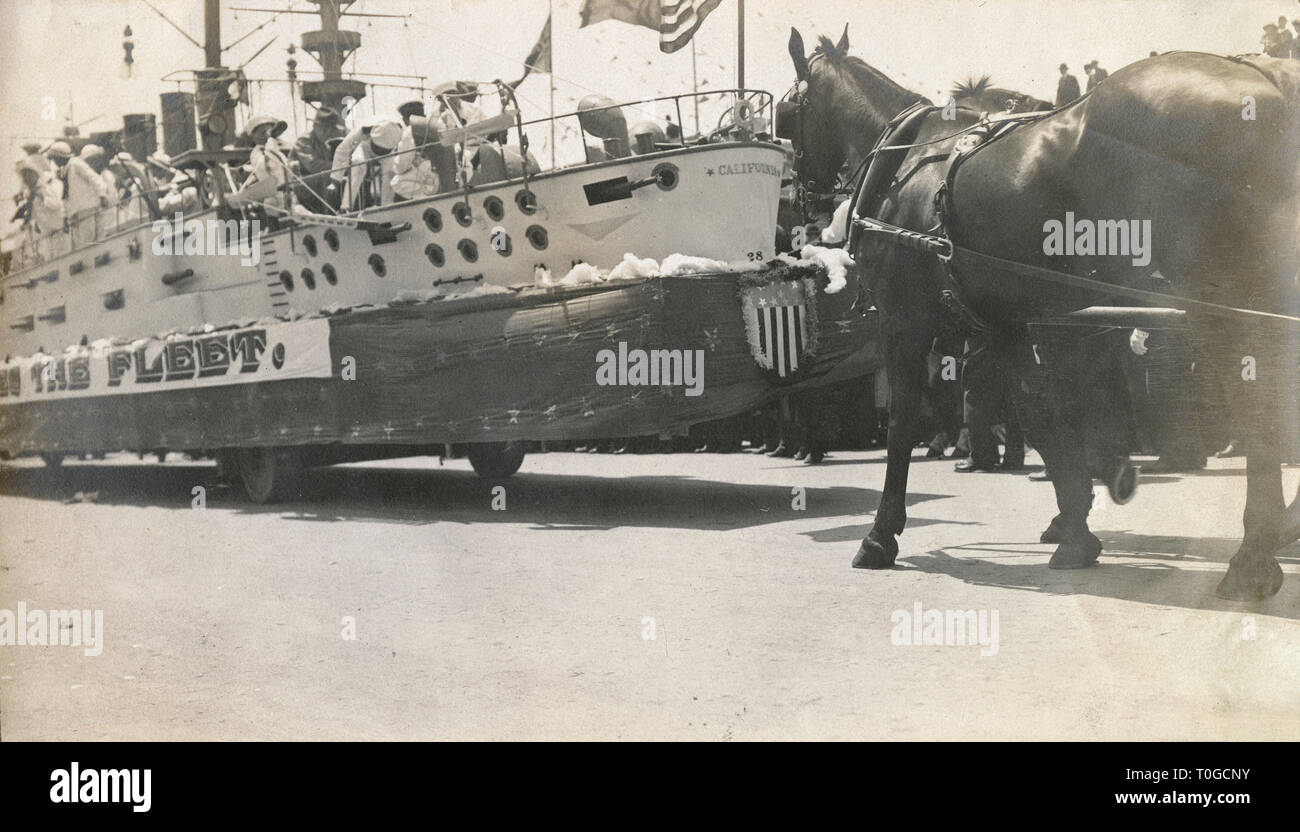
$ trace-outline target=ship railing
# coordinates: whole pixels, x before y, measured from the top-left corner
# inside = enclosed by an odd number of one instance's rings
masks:
[[[12,273],[29,267],[39,265],[138,226],[150,224],[153,220],[150,211],[151,202],[144,195],[134,194],[117,203],[97,210],[80,212],[66,219],[64,228],[38,235],[30,225],[20,232],[21,240],[14,248],[8,271]]]
[[[324,192],[331,180],[342,180],[341,212],[346,213],[390,203],[382,198],[392,184],[383,182],[379,174],[390,178],[401,157],[415,154],[414,167],[437,174],[436,188],[409,198],[457,192],[499,181],[531,177],[542,172],[699,145],[728,141],[771,140],[775,101],[770,93],[760,90],[738,89],[662,96],[629,103],[602,105],[551,117],[522,121],[512,90],[501,84],[503,113],[451,130],[438,121],[434,125],[445,134],[438,140],[370,159],[291,178],[290,187],[299,202],[314,210],[324,210]],[[537,160],[536,147],[549,149],[554,135],[556,153],[542,152],[554,164],[544,167]],[[697,130],[683,134],[683,119],[689,114]],[[697,104],[708,104],[697,116]]]

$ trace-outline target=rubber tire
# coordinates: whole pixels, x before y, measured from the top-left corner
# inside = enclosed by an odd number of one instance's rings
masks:
[[[239,477],[250,500],[256,504],[274,503],[296,495],[299,474],[301,467],[296,449],[290,448],[262,447],[238,448],[238,463]]]
[[[477,443],[469,446],[466,454],[475,472],[484,479],[496,480],[508,478],[518,471],[525,457],[525,448],[522,442],[505,442],[501,443]]]

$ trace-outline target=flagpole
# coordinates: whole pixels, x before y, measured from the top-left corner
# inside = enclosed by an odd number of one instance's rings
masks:
[[[552,169],[556,168],[556,131],[554,107],[554,94],[555,90],[553,66],[554,59],[553,38],[553,27],[548,33],[551,42],[547,45],[550,50],[551,70],[548,74],[549,98],[550,144]],[[548,22],[553,26],[553,0],[548,0]]]
[[[745,87],[745,76],[744,69],[745,63],[744,54],[745,42],[744,11],[745,5],[744,0],[737,0],[737,46],[738,50],[737,67],[737,87],[742,91]]]
[[[692,63],[692,80],[695,126],[695,132],[698,136],[700,132],[699,103],[696,60],[696,49],[694,37],[690,43],[691,47]]]

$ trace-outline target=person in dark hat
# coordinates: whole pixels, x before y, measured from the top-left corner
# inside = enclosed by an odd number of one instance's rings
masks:
[[[312,212],[320,213],[328,211],[323,196],[329,184],[328,173],[332,166],[335,147],[346,133],[340,113],[329,107],[321,107],[317,111],[310,131],[298,138],[292,153],[298,162],[302,181],[296,188],[297,198],[302,205]]]
[[[1055,103],[1055,107],[1063,107],[1076,99],[1081,95],[1078,79],[1070,73],[1066,64],[1062,63],[1059,67],[1060,76]]]
[[[401,104],[398,108],[398,112],[404,125],[408,127],[411,123],[412,116],[425,117],[426,113],[424,103],[419,100],[413,100]]]
[[[1289,51],[1276,24],[1271,23],[1264,25],[1264,34],[1260,41],[1263,52],[1272,57],[1289,57]]]
[[[1095,59],[1084,67],[1088,77],[1086,90],[1090,92],[1100,83],[1108,77],[1108,73],[1105,69],[1101,68],[1098,60]]]

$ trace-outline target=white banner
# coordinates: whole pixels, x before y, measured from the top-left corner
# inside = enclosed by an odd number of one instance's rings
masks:
[[[329,346],[329,321],[322,318],[189,335],[142,339],[126,345],[87,347],[58,356],[41,355],[0,363],[0,406],[42,400],[128,394],[275,381],[296,378],[326,378],[334,375]]]

